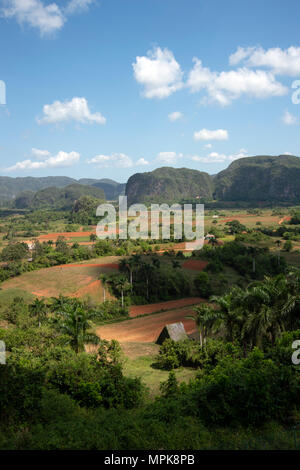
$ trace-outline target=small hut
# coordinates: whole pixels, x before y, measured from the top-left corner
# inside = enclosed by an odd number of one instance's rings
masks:
[[[169,324],[165,325],[160,334],[156,342],[156,344],[162,345],[161,344],[166,340],[164,339],[169,339],[169,338],[175,341],[178,341],[188,339],[188,336],[185,330],[184,326],[182,322],[176,322],[178,323]]]

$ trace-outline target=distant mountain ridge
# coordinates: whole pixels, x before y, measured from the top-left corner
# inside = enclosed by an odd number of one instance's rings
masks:
[[[119,195],[126,194],[128,198],[128,203],[170,203],[196,199],[205,202],[209,201],[238,202],[257,203],[261,202],[274,203],[282,202],[288,204],[300,203],[300,158],[292,155],[281,155],[277,156],[258,156],[241,158],[231,163],[228,168],[216,174],[212,175],[202,171],[184,168],[161,167],[150,172],[138,173],[131,176],[126,185],[106,178],[102,179],[82,178],[78,180],[64,176],[35,178],[31,177],[15,178],[0,176],[0,201],[8,201],[12,204],[16,202],[21,207],[29,207],[34,198],[34,194],[48,188],[52,190],[35,197],[36,202],[41,195],[43,201],[44,194],[49,194],[50,200],[54,192],[53,188],[61,189],[72,185],[91,188],[87,193],[93,195],[93,189],[98,189],[104,192],[106,200],[116,200]],[[77,192],[81,194],[84,190],[77,188]]]
[[[40,190],[36,192],[28,191],[20,194],[15,200],[15,207],[21,209],[46,209],[60,210],[62,209],[67,210],[71,209],[77,200],[84,196],[90,196],[102,202],[106,200],[103,189],[91,186],[74,183],[63,188],[51,187]]]
[[[108,179],[83,179],[77,180],[69,177],[63,176],[33,177],[19,177],[15,178],[4,176],[0,176],[0,200],[6,201],[10,201],[17,198],[22,193],[26,191],[36,192],[50,187],[62,188],[72,184],[77,184],[93,186],[103,189],[107,200],[117,199],[118,195],[124,193],[125,187],[127,185]]]
[[[126,194],[130,203],[171,202],[179,202],[183,200],[192,199],[241,202],[273,202],[300,203],[300,158],[295,156],[287,155],[277,156],[258,156],[241,158],[231,163],[228,168],[214,175],[210,175],[204,172],[196,170],[190,170],[185,168],[177,169],[165,167],[146,173],[138,173],[130,177],[126,186]]]

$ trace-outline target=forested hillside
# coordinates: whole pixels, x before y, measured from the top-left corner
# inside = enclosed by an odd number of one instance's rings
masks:
[[[261,201],[300,202],[300,157],[281,155],[279,156],[262,156],[243,158],[235,161],[225,170],[216,175],[214,181],[215,189],[214,196],[216,200],[237,201],[251,201],[256,202]]]
[[[154,170],[153,172],[141,173],[136,174],[130,177],[126,186],[126,193],[129,203],[142,202],[155,202],[159,203],[170,202],[178,202],[184,199],[198,198],[205,199],[212,199],[213,189],[212,179],[208,173],[198,171],[184,168],[178,169],[168,167],[165,167]]]
[[[206,201],[212,200],[219,201],[231,201],[236,202],[240,201],[257,203],[262,202],[293,203],[300,202],[300,157],[286,155],[278,156],[261,156],[242,158],[235,161],[226,169],[216,175],[212,176],[200,171],[183,168],[177,169],[166,167],[157,169],[152,172],[138,173],[130,177],[126,186],[126,192],[129,202],[178,202],[195,198]]]
[[[59,188],[51,187],[35,192],[37,193],[29,192],[23,193],[15,199],[15,203],[16,207],[22,209],[36,209],[51,208],[52,210],[65,209],[71,209],[73,206],[75,201],[84,196],[91,196],[99,200],[104,201],[105,197],[104,191],[100,188],[89,186],[81,185],[77,183],[74,183],[64,188]]]

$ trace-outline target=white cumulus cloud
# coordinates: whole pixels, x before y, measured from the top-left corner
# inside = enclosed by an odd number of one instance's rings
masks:
[[[87,163],[92,164],[100,168],[108,168],[112,167],[119,168],[128,168],[133,166],[133,161],[130,157],[125,154],[121,153],[114,153],[110,155],[108,155],[100,154],[88,160],[87,159]]]
[[[277,81],[272,72],[261,70],[251,70],[246,67],[233,70],[218,72],[211,71],[209,68],[203,67],[201,60],[194,58],[194,66],[188,75],[187,85],[193,94],[202,90],[206,91],[208,95],[208,101],[216,102],[222,106],[228,105],[234,100],[239,98],[243,95],[261,99],[273,96],[282,96],[288,92],[287,88]]]
[[[286,110],[282,117],[282,121],[287,125],[292,125],[296,123],[297,122],[297,118],[294,115],[287,111]]]
[[[148,51],[147,56],[136,56],[136,62],[132,64],[135,78],[137,82],[143,86],[143,95],[147,98],[157,98],[161,99],[169,96],[176,91],[183,87],[182,81],[183,73],[179,64],[174,57],[173,53],[168,48],[162,49],[158,47],[151,51]]]
[[[221,129],[213,130],[209,130],[204,128],[204,129],[194,132],[194,139],[196,140],[205,141],[209,141],[214,140],[221,141],[228,140],[229,136],[227,130]]]
[[[208,164],[215,163],[231,162],[240,158],[244,158],[248,156],[247,151],[244,149],[240,149],[237,153],[229,155],[224,154],[216,152],[211,152],[209,155],[205,156],[201,156],[195,155],[191,156],[191,159],[196,162]]]
[[[51,104],[47,104],[43,106],[43,117],[37,121],[40,123],[57,123],[64,122],[73,121],[81,123],[91,123],[104,124],[106,123],[106,119],[100,112],[92,113],[89,108],[87,100],[83,97],[74,97],[72,100],[63,102],[59,101],[55,101]]]
[[[14,18],[20,25],[27,24],[33,28],[37,28],[42,36],[52,33],[62,28],[66,20],[60,7],[55,3],[51,3],[46,5],[40,0],[5,0],[2,10],[2,15],[6,18]]]
[[[300,47],[292,46],[286,49],[282,49],[278,47],[272,48],[266,50],[261,47],[250,47],[246,48],[238,47],[237,51],[230,56],[229,60],[232,65],[234,65],[245,60],[248,67],[265,67],[271,69],[274,74],[277,75],[296,76],[300,74]]]
[[[30,159],[28,159],[18,162],[14,165],[6,169],[7,171],[28,170],[35,170],[49,168],[69,167],[73,165],[78,162],[80,158],[80,154],[74,151],[70,152],[59,151],[56,155],[52,156],[40,161],[33,161]]]
[[[161,152],[157,154],[156,160],[161,163],[170,165],[178,163],[176,162],[183,157],[183,154],[174,152],[170,151],[172,152]]]
[[[31,151],[33,156],[37,159],[44,159],[48,158],[51,154],[49,151],[45,150],[38,149],[36,148],[32,148]]]
[[[39,30],[41,36],[45,36],[50,35],[58,31],[63,27],[67,20],[68,15],[87,10],[94,0],[71,0],[64,6],[54,3],[47,3],[43,0],[3,0],[3,7],[0,9],[2,17],[10,19],[14,19],[21,25],[27,25],[38,30]]]
[[[138,166],[145,166],[149,164],[149,161],[145,160],[147,159],[141,158],[136,162],[137,167]]]
[[[71,14],[86,10],[88,9],[90,5],[95,1],[93,0],[70,0],[68,4],[66,5],[65,10],[66,12]]]
[[[184,115],[180,112],[178,111],[174,111],[176,112],[173,112],[169,114],[168,113],[168,118],[170,122],[174,122],[181,119],[183,116]]]

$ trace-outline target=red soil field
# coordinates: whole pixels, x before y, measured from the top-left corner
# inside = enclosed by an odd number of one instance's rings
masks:
[[[284,217],[279,221],[279,225],[280,225],[284,222],[286,221],[287,222],[291,220],[291,217],[290,216],[286,216]]]
[[[199,260],[189,259],[182,264],[182,267],[193,270],[198,270],[196,271],[202,270],[207,266],[208,262],[206,261]]]
[[[86,263],[88,264],[69,264],[63,265],[53,266],[53,269],[59,269],[57,268],[64,269],[74,267],[102,267],[106,268],[117,269],[119,268],[118,264],[110,263],[99,264],[95,264],[89,263],[91,264]]]
[[[96,328],[96,334],[102,338],[108,340],[115,339],[120,342],[155,342],[157,339],[163,327],[167,324],[173,323],[181,321],[183,322],[185,329],[188,334],[196,332],[195,321],[184,318],[194,312],[191,308],[184,309],[174,310],[145,317],[136,318],[132,320],[128,320],[113,324],[101,326]]]
[[[65,232],[45,234],[39,236],[38,239],[44,241],[51,240],[55,240],[59,237],[72,238],[89,236],[93,233],[95,233],[95,231],[84,231],[80,232]]]
[[[130,317],[133,318],[142,315],[149,314],[157,312],[164,310],[178,309],[179,308],[197,304],[203,302],[203,299],[199,297],[189,297],[191,298],[186,298],[174,300],[158,303],[144,305],[132,306],[130,308]]]
[[[96,280],[85,286],[79,289],[76,293],[72,295],[72,297],[79,298],[86,296],[90,296],[91,297],[95,300],[102,301],[101,290],[102,292],[101,286],[101,282],[100,280]],[[106,294],[109,296],[109,293]]]

